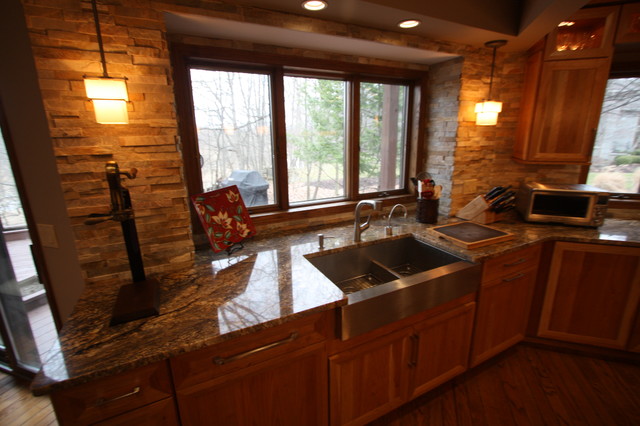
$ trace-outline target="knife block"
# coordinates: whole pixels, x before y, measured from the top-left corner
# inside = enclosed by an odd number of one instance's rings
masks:
[[[483,196],[479,195],[464,207],[457,212],[455,216],[459,218],[483,224],[489,224],[500,220],[504,217],[502,215],[489,210],[490,205],[486,201]]]

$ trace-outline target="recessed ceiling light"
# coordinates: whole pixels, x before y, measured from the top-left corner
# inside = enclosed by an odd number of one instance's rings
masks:
[[[557,25],[559,26],[558,27],[568,26],[572,26],[576,23],[572,21],[563,21]]]
[[[302,3],[302,6],[306,9],[312,11],[317,11],[322,10],[327,7],[327,3],[325,1],[319,0],[307,0]]]
[[[399,23],[398,24],[399,27],[404,29],[417,27],[421,23],[419,20],[415,19],[407,19],[409,20],[404,20]]]

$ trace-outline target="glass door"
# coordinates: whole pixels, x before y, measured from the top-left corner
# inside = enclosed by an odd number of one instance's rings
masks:
[[[44,286],[39,280],[32,254],[32,244],[23,207],[3,135],[0,132],[0,354],[0,367],[4,370],[23,375],[32,374],[40,368],[40,355],[44,353],[52,343],[56,335],[55,325],[47,301]]]

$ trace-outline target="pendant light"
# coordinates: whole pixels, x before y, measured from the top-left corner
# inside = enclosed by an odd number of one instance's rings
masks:
[[[91,0],[96,30],[97,39],[100,53],[103,73],[102,77],[84,77],[85,90],[88,98],[92,101],[95,113],[96,121],[102,124],[129,124],[127,108],[128,96],[126,83],[126,79],[122,78],[112,78],[108,74],[100,27],[99,18],[97,9],[96,0]]]
[[[492,91],[493,77],[495,65],[496,52],[497,48],[504,46],[507,42],[506,40],[493,40],[485,43],[485,46],[493,49],[493,54],[489,90],[488,98],[482,102],[477,103],[475,107],[476,119],[476,124],[485,126],[496,125],[497,123],[498,114],[502,111],[502,102],[498,101],[492,100]]]

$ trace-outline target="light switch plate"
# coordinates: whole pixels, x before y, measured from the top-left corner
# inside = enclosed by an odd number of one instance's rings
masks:
[[[41,244],[43,247],[54,248],[59,248],[57,237],[54,225],[50,224],[37,224],[38,234],[40,238]]]

